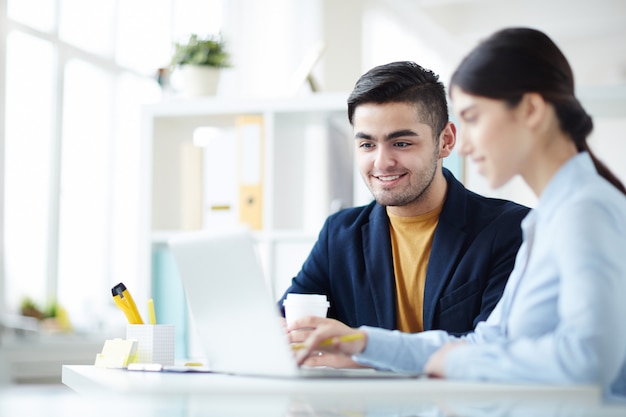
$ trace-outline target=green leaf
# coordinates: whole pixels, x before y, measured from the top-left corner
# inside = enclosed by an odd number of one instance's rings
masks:
[[[221,36],[209,36],[205,38],[199,38],[197,34],[191,34],[187,43],[176,43],[174,46],[174,53],[172,57],[171,64],[175,66],[188,65],[203,65],[217,67],[226,67],[230,66],[230,55],[226,49],[226,45]]]

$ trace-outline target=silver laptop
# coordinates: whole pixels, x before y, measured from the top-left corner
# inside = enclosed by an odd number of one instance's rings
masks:
[[[187,299],[188,307],[198,333],[199,343],[204,351],[211,371],[230,374],[287,377],[353,377],[370,378],[415,377],[419,375],[376,371],[368,369],[346,369],[299,367],[294,359],[285,331],[280,322],[280,313],[266,283],[253,236],[247,228],[216,232],[202,231],[186,233],[172,237],[168,243],[177,265]]]

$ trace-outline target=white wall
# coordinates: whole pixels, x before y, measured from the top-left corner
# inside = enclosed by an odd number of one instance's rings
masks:
[[[612,171],[626,184],[626,82],[621,84],[592,87],[582,87],[578,89],[579,99],[594,119],[594,130],[589,139],[589,144],[598,157],[603,160]]]
[[[252,97],[274,97],[283,96],[289,92],[290,81],[296,72],[300,63],[312,47],[322,39],[321,4],[319,0],[263,0],[228,0],[223,2],[224,12],[223,34],[231,47],[233,66],[225,71],[219,90],[220,95]]]
[[[589,142],[592,150],[598,158],[602,160],[623,183],[626,184],[626,116],[620,118],[616,117],[600,117],[594,119],[595,126],[594,131],[590,138]]]

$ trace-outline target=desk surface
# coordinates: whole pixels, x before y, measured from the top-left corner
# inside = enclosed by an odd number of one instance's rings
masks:
[[[302,394],[344,395],[352,393],[356,391],[364,395],[389,396],[422,395],[469,395],[473,397],[482,395],[510,397],[514,396],[528,398],[559,398],[570,401],[598,402],[601,396],[599,388],[591,386],[575,386],[569,387],[529,384],[505,384],[469,382],[426,378],[388,379],[354,378],[312,378],[304,379],[242,376],[208,373],[185,373],[133,371],[97,368],[90,365],[64,365],[62,372],[62,380],[65,385],[79,393],[101,392],[106,391],[119,394]]]
[[[204,373],[178,373],[144,372],[96,368],[92,366],[66,365],[63,369],[63,383],[95,406],[99,401],[122,405],[117,410],[136,410],[140,407],[144,416],[163,415],[164,409],[168,416],[263,416],[272,417],[295,416],[363,416],[391,417],[424,415],[431,416],[461,415],[466,416],[513,416],[517,415],[619,417],[626,417],[626,406],[602,404],[599,388],[585,386],[567,387],[535,385],[480,383],[430,379],[383,380],[377,379],[292,379],[249,377]],[[116,411],[116,417],[122,416]]]

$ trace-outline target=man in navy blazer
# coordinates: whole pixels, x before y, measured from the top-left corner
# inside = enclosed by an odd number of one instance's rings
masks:
[[[342,210],[327,219],[309,256],[279,302],[280,307],[288,293],[326,294],[330,302],[328,315],[352,327],[364,325],[407,331],[442,329],[454,334],[462,334],[473,330],[479,321],[486,319],[500,298],[522,239],[520,223],[529,209],[506,200],[487,198],[467,190],[442,164],[442,159],[450,154],[456,142],[456,128],[449,120],[445,89],[434,73],[411,62],[396,62],[373,68],[360,78],[348,100],[348,116],[354,131],[357,164],[362,177],[375,198],[370,205]],[[321,359],[312,365],[325,364]]]
[[[521,242],[520,222],[527,212],[525,208],[509,201],[485,198],[466,189],[447,169],[443,168],[443,173],[448,183],[448,191],[435,234],[425,282],[423,313],[424,330],[443,329],[451,333],[462,334],[471,331],[479,321],[486,319],[500,297],[514,263],[515,256]],[[307,260],[283,297],[289,292],[300,293],[327,294],[330,302],[328,317],[337,319],[352,327],[364,325],[396,329],[396,304],[395,283],[388,218],[385,208],[375,201],[366,206],[342,210],[327,219]]]

